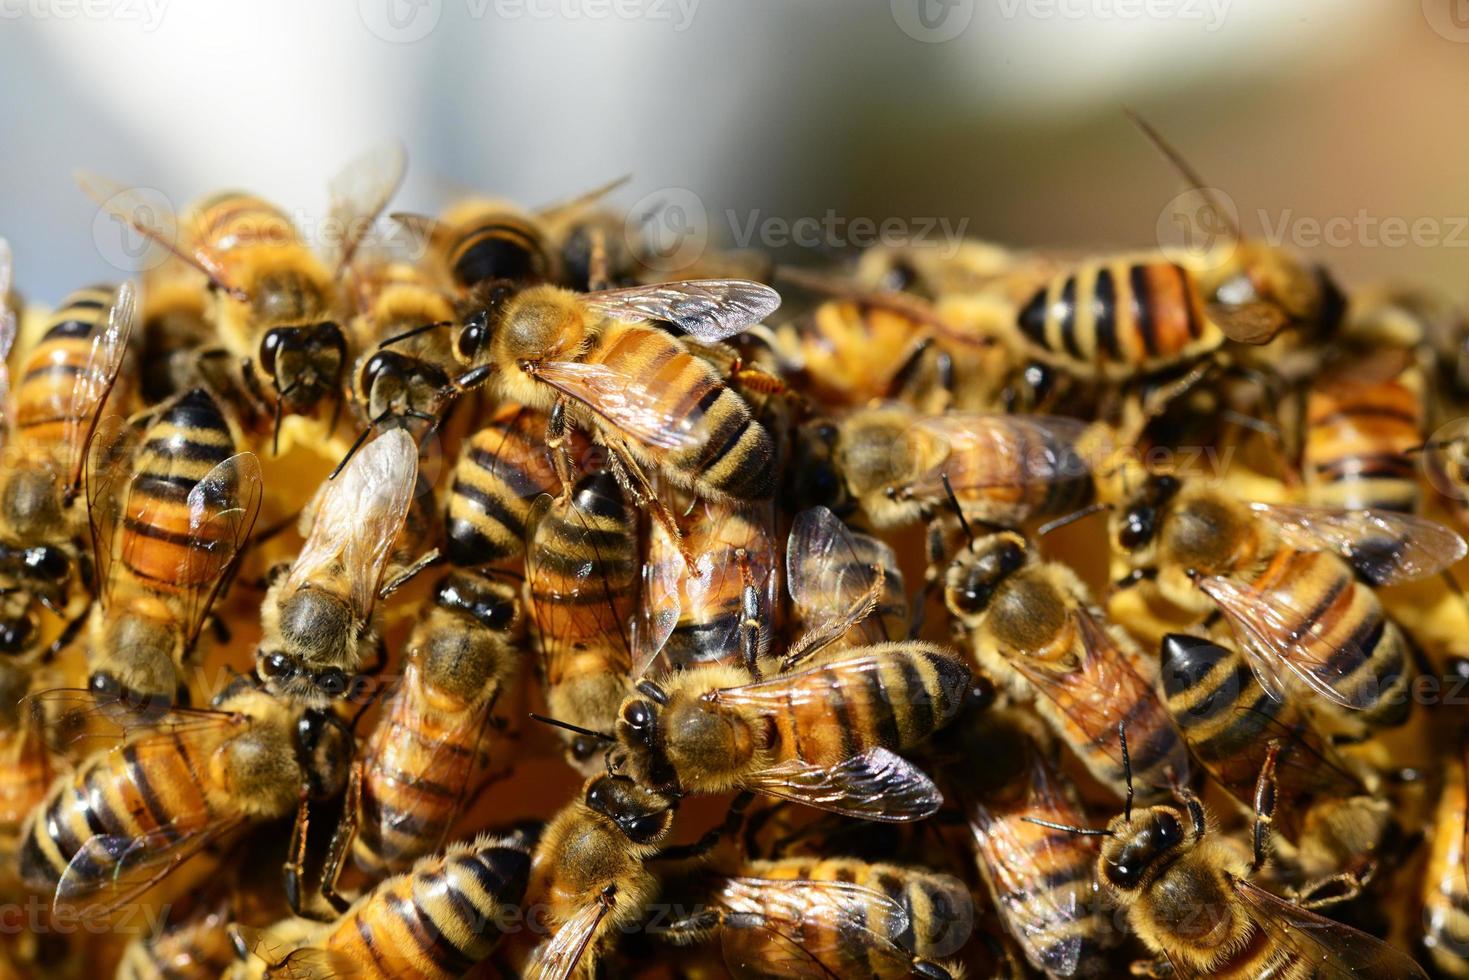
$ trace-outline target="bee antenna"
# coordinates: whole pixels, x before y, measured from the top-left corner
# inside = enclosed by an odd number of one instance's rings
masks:
[[[945,472],[940,475],[947,499],[953,509],[956,516],[971,545],[975,542],[975,535],[963,512],[962,507],[951,485],[948,474]]]
[[[1115,836],[1110,830],[1078,827],[1027,816],[1022,818],[1024,821],[1051,829],[1063,831],[1082,836]]]
[[[382,349],[435,329],[439,329],[454,326],[454,321],[447,320],[422,324],[411,328],[403,332],[389,337],[379,342],[378,349]]]
[[[1113,504],[1109,502],[1096,502],[1088,506],[1077,510],[1069,514],[1046,523],[1040,526],[1037,531],[1037,537],[1043,537],[1061,528],[1086,518],[1100,511],[1113,510]]]
[[[615,742],[616,738],[608,733],[600,732],[581,727],[571,723],[530,712],[529,716],[534,720],[543,724],[564,729],[575,733],[609,742]]]
[[[1127,723],[1123,720],[1118,722],[1118,734],[1124,775],[1126,783],[1126,793],[1124,809],[1124,819],[1130,821],[1134,798],[1133,776],[1125,729]]]
[[[1204,199],[1219,219],[1229,230],[1235,241],[1243,241],[1238,225],[1228,211],[1224,209],[1214,193],[1206,184],[1202,177],[1174,146],[1167,142],[1156,129],[1132,109],[1124,107],[1124,112],[1155,148],[1169,163]]]

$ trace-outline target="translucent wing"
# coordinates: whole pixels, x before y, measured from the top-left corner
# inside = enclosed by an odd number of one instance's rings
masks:
[[[586,294],[584,300],[591,308],[608,317],[628,321],[658,320],[671,322],[696,339],[710,343],[721,341],[765,319],[780,306],[780,295],[767,285],[738,279],[705,279],[608,290]]]
[[[131,461],[138,442],[139,432],[119,416],[109,416],[99,423],[88,452],[85,473],[87,507],[98,599],[105,608],[110,602],[115,560],[116,532],[121,514],[121,491],[129,475]]]
[[[615,904],[615,895],[587,904],[560,927],[552,937],[536,949],[525,971],[526,980],[565,980],[573,974],[601,922]]]
[[[1232,577],[1214,576],[1199,579],[1196,584],[1213,599],[1229,621],[1260,684],[1275,700],[1284,700],[1286,691],[1285,672],[1292,674],[1318,694],[1341,707],[1363,710],[1376,704],[1379,692],[1373,684],[1362,685],[1354,692],[1339,691],[1335,686],[1345,680],[1365,658],[1364,638],[1353,635],[1330,640],[1316,634],[1317,617],[1312,611],[1296,609],[1278,590],[1260,589]]]
[[[430,216],[406,212],[392,212],[389,217],[403,229],[411,240],[412,250],[419,253],[431,247],[435,241],[441,239],[446,230],[444,225]]]
[[[179,581],[186,584],[180,595],[184,611],[183,623],[188,645],[192,647],[215,599],[228,580],[253,528],[263,496],[263,482],[259,460],[253,452],[243,452],[230,457],[215,466],[188,493],[186,502],[189,518],[188,542],[181,565]]]
[[[1039,692],[1054,703],[1080,737],[1075,742],[1103,753],[1120,767],[1122,761],[1118,731],[1119,722],[1126,722],[1129,742],[1138,746],[1152,743],[1160,731],[1173,728],[1173,722],[1152,684],[1138,673],[1116,641],[1086,610],[1078,608],[1072,613],[1086,654],[1073,672],[1057,673],[1037,666],[1020,656],[1011,661],[1016,668]],[[1168,762],[1177,781],[1187,779],[1188,769],[1186,742],[1175,733]]]
[[[771,528],[773,521],[772,504],[751,508],[744,505],[702,501],[703,515],[689,527],[686,542],[695,555],[684,581],[684,594],[689,607],[708,610],[715,607],[721,597],[738,594],[744,607],[747,601],[761,627],[757,655],[767,656],[774,631],[773,617],[779,591],[778,556]],[[700,634],[701,660],[728,662],[742,650],[743,617],[725,616],[713,623],[704,623]]]
[[[290,570],[285,585],[287,590],[300,589],[320,574],[338,569],[350,579],[353,610],[364,619],[373,607],[391,546],[404,524],[415,486],[419,453],[412,437],[403,429],[393,429],[376,438],[357,453],[337,477],[327,483],[318,502],[308,538]]]
[[[721,943],[727,967],[735,978],[788,978],[869,976],[905,976],[912,970],[914,956],[893,940],[909,931],[910,919],[902,906],[880,892],[849,882],[814,880],[771,880],[741,877],[728,880],[718,899],[727,912],[721,927]]]
[[[13,284],[13,266],[12,253],[7,240],[0,237],[0,444],[2,444],[9,428],[9,381],[8,358],[16,337],[18,327],[17,316],[11,304],[11,291]]]
[[[67,421],[63,436],[61,461],[70,487],[79,486],[87,450],[104,404],[115,382],[126,351],[126,345],[137,315],[136,291],[131,283],[124,283],[117,291],[105,326],[93,337],[87,363],[75,381],[66,413]]]
[[[178,222],[174,213],[166,210],[160,215],[157,201],[146,195],[138,188],[129,188],[90,172],[80,170],[75,173],[75,179],[84,192],[109,213],[190,266],[200,271],[216,286],[226,291],[237,300],[248,301],[249,295],[237,284],[232,282],[221,260],[207,248],[185,250],[179,244]]]
[[[1300,551],[1327,550],[1339,554],[1376,586],[1392,585],[1437,574],[1463,558],[1469,547],[1457,533],[1436,522],[1410,514],[1372,509],[1348,510],[1253,503],[1251,509],[1277,527],[1286,545]]]
[[[911,482],[908,488],[918,498],[942,499],[946,493],[943,480],[945,476],[963,503],[966,491],[1013,487],[1018,520],[1028,516],[1023,503],[1026,489],[1089,478],[1090,468],[1075,446],[1087,427],[1081,420],[1048,416],[1022,416],[955,413],[924,418],[915,423],[907,437],[920,443],[936,442],[948,450],[934,455],[938,462]]]
[[[650,528],[647,560],[643,563],[641,598],[638,615],[633,624],[633,651],[631,676],[639,678],[645,675],[668,641],[678,623],[683,607],[682,596],[685,580],[689,573],[680,549],[659,522],[653,521]]]
[[[1281,308],[1272,303],[1260,301],[1245,303],[1210,303],[1207,307],[1208,316],[1230,340],[1251,345],[1260,345],[1270,342],[1289,322],[1289,318]]]
[[[401,144],[394,143],[372,149],[347,164],[329,183],[331,201],[329,213],[334,228],[341,237],[335,260],[337,270],[345,269],[351,261],[358,247],[401,184],[406,168],[406,153]]]
[[[851,817],[886,822],[906,822],[924,819],[937,812],[943,801],[942,795],[929,777],[912,763],[887,749],[877,748],[830,766],[813,765],[799,760],[789,760],[750,775],[742,781],[743,788]]]
[[[872,613],[879,610],[885,596],[897,595],[903,608],[894,611],[891,603],[881,612],[906,618],[906,603],[902,601],[902,580],[892,548],[874,538],[853,532],[826,507],[815,507],[796,515],[787,543],[787,585],[805,631],[786,657],[788,665],[825,647],[855,629],[858,644],[883,642],[891,638],[881,618],[868,622]],[[897,582],[887,581],[890,574]]]
[[[647,445],[673,451],[695,449],[702,445],[703,435],[694,429],[694,420],[688,415],[673,414],[678,400],[669,401],[656,378],[648,375],[633,375],[606,363],[553,361],[536,363],[533,376],[587,406],[612,431]]]
[[[175,816],[175,824],[188,827],[182,830],[167,826],[135,837],[102,835],[89,838],[74,855],[60,878],[55,894],[55,907],[60,908],[67,906],[110,913],[132,902],[209,844],[242,825],[242,818],[221,818],[218,814],[198,813]],[[159,743],[159,752],[167,748]]]
[[[1303,967],[1309,963],[1312,976],[1330,980],[1337,978],[1345,980],[1403,980],[1407,978],[1427,978],[1427,974],[1411,957],[1382,941],[1341,923],[1326,918],[1279,897],[1246,880],[1238,878],[1231,880],[1236,894],[1253,911],[1256,924],[1280,946],[1295,953]]]
[[[177,754],[176,738],[209,742],[226,737],[250,722],[243,716],[225,711],[174,707],[157,714],[121,713],[111,710],[113,703],[85,688],[54,688],[28,694],[20,703],[29,711],[34,704],[48,721],[45,730],[48,746],[58,753],[68,753],[81,744],[86,753],[107,749],[125,741],[159,739],[171,753]]]

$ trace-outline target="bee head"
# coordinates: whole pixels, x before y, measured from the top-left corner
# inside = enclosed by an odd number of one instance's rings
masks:
[[[676,793],[678,784],[677,774],[663,751],[662,712],[669,698],[656,684],[644,681],[639,686],[639,693],[624,701],[619,712],[616,728],[618,765],[624,768],[642,784],[657,787],[666,792]]]
[[[351,733],[338,717],[328,712],[309,709],[302,713],[295,726],[295,749],[297,761],[307,779],[309,794],[318,799],[331,797],[345,786],[355,744]]]
[[[477,286],[467,304],[454,343],[454,353],[460,362],[466,364],[480,364],[486,360],[492,338],[503,319],[507,305],[517,292],[517,287],[508,280],[492,280]]]
[[[295,402],[308,403],[334,385],[340,376],[346,357],[346,341],[340,326],[331,320],[313,324],[278,326],[267,330],[261,339],[258,351],[258,365],[261,372],[268,377],[282,397],[289,391]]]
[[[959,616],[976,616],[987,610],[996,591],[1008,577],[1025,566],[1028,554],[1024,540],[1016,535],[1006,533],[992,535],[978,539],[956,558],[946,573],[945,599],[952,611]]]
[[[1156,806],[1115,818],[1109,828],[1109,835],[1102,839],[1099,865],[1105,884],[1120,892],[1133,892],[1141,889],[1170,863],[1195,846],[1206,831],[1204,813],[1198,801],[1191,798],[1186,803],[1187,813],[1172,806]]]
[[[1167,503],[1177,494],[1182,485],[1178,478],[1167,474],[1153,474],[1148,477],[1139,491],[1127,505],[1118,512],[1116,534],[1118,546],[1126,552],[1136,552],[1151,544],[1156,536],[1162,512]]]
[[[621,776],[601,775],[591,779],[585,786],[585,803],[588,808],[610,819],[629,841],[638,844],[654,844],[667,834],[671,828],[673,817],[673,804],[668,797],[640,786],[631,779]]]

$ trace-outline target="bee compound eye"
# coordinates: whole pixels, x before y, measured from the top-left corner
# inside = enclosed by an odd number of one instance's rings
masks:
[[[348,685],[348,678],[344,671],[337,668],[328,668],[315,675],[314,681],[317,687],[325,694],[332,697],[338,697],[346,692]]]
[[[115,700],[121,695],[122,688],[120,683],[116,677],[106,671],[98,671],[93,673],[89,679],[88,686],[93,695],[100,699]]]
[[[278,651],[264,655],[260,661],[260,670],[266,677],[277,680],[283,680],[295,674],[295,667],[286,655]]]
[[[652,713],[648,705],[642,701],[635,701],[626,706],[623,712],[623,719],[632,728],[641,730],[650,726],[652,721]]]
[[[288,337],[294,332],[294,328],[282,328],[278,327],[267,331],[261,341],[259,352],[260,365],[265,373],[274,376],[277,370],[279,353],[286,345]]]

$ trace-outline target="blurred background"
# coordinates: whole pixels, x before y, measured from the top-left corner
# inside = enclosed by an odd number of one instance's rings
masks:
[[[1469,252],[1469,128],[1461,124],[1469,91],[1469,5],[1460,0],[1382,3],[1299,0],[544,0],[262,0],[228,5],[162,0],[0,0],[0,49],[8,82],[0,96],[0,233],[12,240],[21,288],[46,303],[85,281],[120,276],[105,221],[72,182],[75,166],[157,190],[179,205],[208,190],[237,185],[265,194],[300,216],[322,213],[329,174],[364,147],[400,138],[410,151],[410,179],[394,207],[433,213],[466,187],[538,206],[631,172],[614,201],[635,208],[673,201],[665,220],[702,223],[711,243],[760,245],[786,254],[850,252],[873,223],[908,238],[960,233],[1024,245],[1153,246],[1164,209],[1183,186],[1122,115],[1128,105],[1152,120],[1235,205],[1246,232],[1282,240],[1332,265],[1349,284],[1380,277],[1421,279],[1457,290]]]

